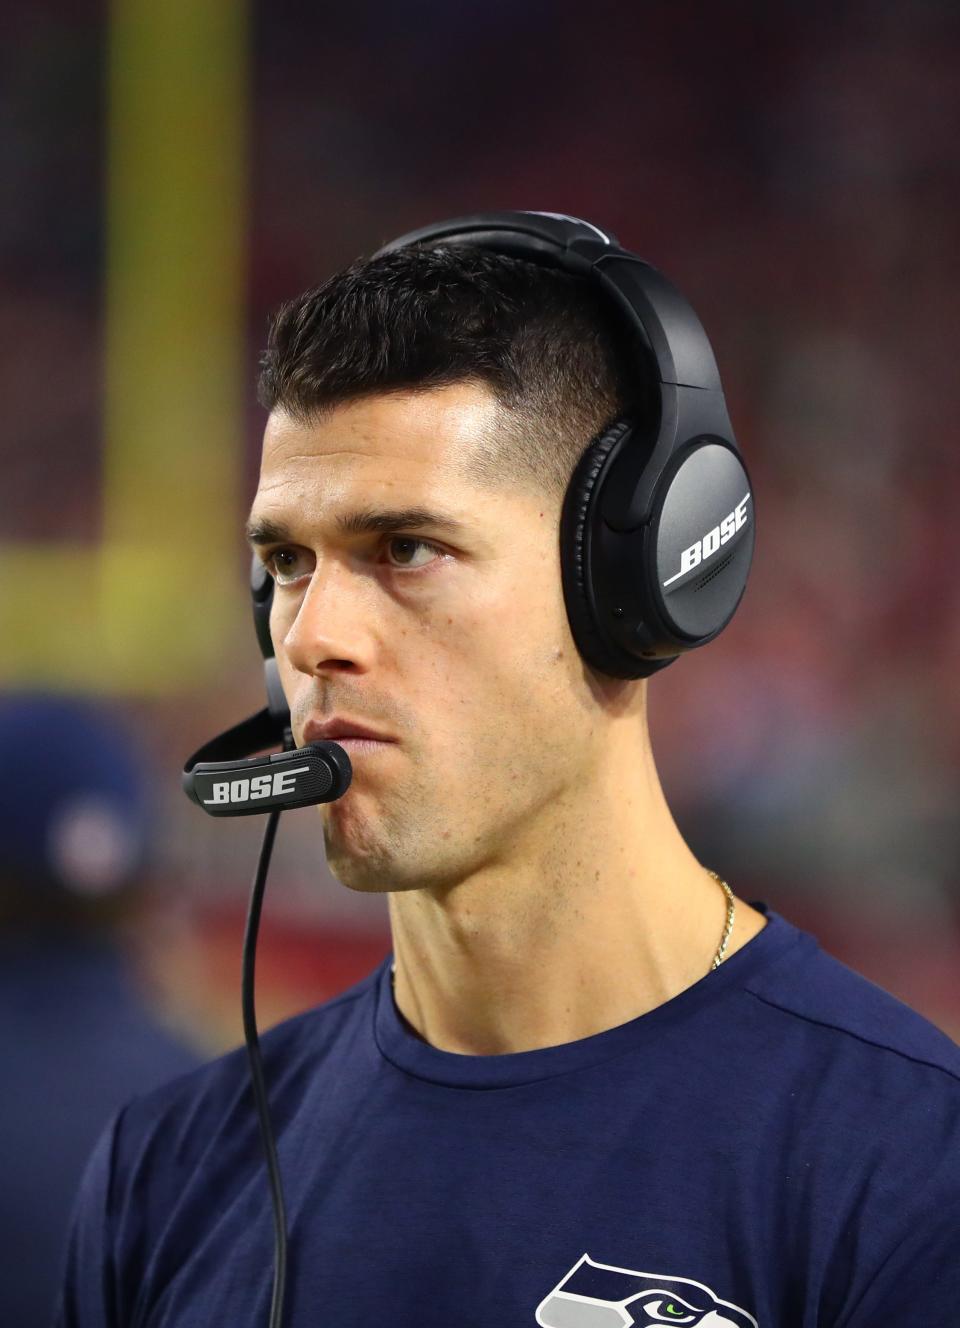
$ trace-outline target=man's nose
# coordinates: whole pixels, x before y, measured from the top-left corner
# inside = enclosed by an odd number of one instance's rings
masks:
[[[369,589],[364,587],[364,578],[352,572],[339,561],[331,559],[317,565],[293,618],[285,621],[282,603],[275,603],[275,619],[280,635],[275,637],[275,645],[297,671],[312,675],[329,668],[342,669],[346,666],[362,669],[369,668],[373,643],[370,628],[373,609]]]

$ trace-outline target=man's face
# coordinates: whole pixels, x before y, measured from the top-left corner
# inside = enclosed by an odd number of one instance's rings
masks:
[[[362,890],[445,889],[482,868],[539,851],[536,830],[576,795],[598,743],[596,696],[571,637],[562,598],[558,545],[559,507],[517,487],[481,488],[463,475],[463,461],[505,426],[493,395],[481,385],[459,384],[445,388],[370,397],[337,407],[317,424],[300,425],[278,409],[269,418],[251,524],[272,522],[286,530],[258,548],[277,573],[270,630],[298,746],[308,721],[343,716],[396,740],[351,752],[354,779],[343,798],[320,807],[329,867],[344,884]],[[350,515],[423,508],[456,525],[402,523],[396,530],[351,529],[338,524]]]

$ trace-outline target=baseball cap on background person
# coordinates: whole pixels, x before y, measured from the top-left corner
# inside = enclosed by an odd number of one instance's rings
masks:
[[[201,1057],[164,1026],[148,1001],[125,943],[146,891],[140,888],[150,863],[153,824],[147,766],[132,735],[107,706],[81,697],[21,692],[0,695],[0,1050],[4,1087],[0,1100],[0,1276],[4,1322],[22,1328],[46,1328],[52,1319],[72,1206],[86,1162],[102,1129],[126,1101],[197,1065]]]
[[[8,920],[50,920],[63,913],[74,920],[110,912],[127,888],[136,884],[148,862],[152,827],[143,763],[128,732],[107,707],[86,698],[30,692],[0,694],[0,888]]]

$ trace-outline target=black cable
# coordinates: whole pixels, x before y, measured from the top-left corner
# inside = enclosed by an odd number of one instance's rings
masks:
[[[255,955],[264,888],[275,836],[281,812],[278,808],[268,815],[250,899],[244,939],[242,965],[242,1000],[243,1024],[252,1086],[269,1180],[273,1209],[275,1236],[274,1279],[269,1328],[281,1328],[286,1277],[287,1241],[285,1210],[275,1142],[270,1120],[256,1020],[254,995]]]

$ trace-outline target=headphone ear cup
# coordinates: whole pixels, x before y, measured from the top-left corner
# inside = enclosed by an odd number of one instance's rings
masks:
[[[290,717],[288,704],[282,686],[270,631],[270,615],[273,597],[274,581],[260,559],[254,554],[251,566],[250,585],[254,622],[259,646],[264,660],[264,671],[269,713],[272,719],[279,722],[285,731],[284,738],[285,750],[293,745],[289,732]]]
[[[250,586],[255,629],[262,656],[266,659],[273,659],[274,653],[269,623],[273,594],[273,579],[258,556],[254,554],[252,559],[250,577]]]
[[[661,619],[666,637],[686,642],[685,650],[696,648],[715,638],[731,619],[745,591],[753,552],[755,532],[752,485],[741,455],[725,443],[703,438],[677,453],[662,477],[654,499],[650,530],[650,585],[654,597],[649,612],[651,618]]]
[[[565,494],[560,526],[561,570],[565,604],[574,641],[582,657],[596,670],[619,677],[639,676],[625,670],[625,652],[611,649],[597,627],[591,542],[593,511],[598,484],[611,453],[631,429],[631,421],[620,420],[596,437],[588,446],[574,470]]]

